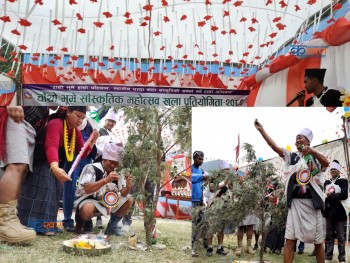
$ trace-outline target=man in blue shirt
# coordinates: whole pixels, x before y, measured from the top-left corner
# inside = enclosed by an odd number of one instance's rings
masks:
[[[192,209],[203,205],[203,180],[206,180],[209,176],[204,174],[203,170],[199,167],[202,165],[204,158],[204,153],[200,151],[195,151],[193,155],[192,176]],[[198,255],[194,247],[198,240],[198,234],[196,230],[196,225],[201,222],[202,216],[200,212],[197,217],[193,217],[192,220],[192,255],[193,257],[197,257]]]

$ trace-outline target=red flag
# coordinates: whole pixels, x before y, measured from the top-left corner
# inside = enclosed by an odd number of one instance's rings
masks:
[[[235,149],[236,153],[236,162],[238,162],[239,153],[240,149],[240,134],[238,134],[238,143]]]

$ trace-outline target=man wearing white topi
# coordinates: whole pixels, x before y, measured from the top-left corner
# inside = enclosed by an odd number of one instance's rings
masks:
[[[132,205],[133,200],[129,193],[132,187],[132,175],[121,176],[116,171],[121,165],[123,147],[118,146],[113,143],[110,143],[105,146],[102,156],[102,161],[97,163],[86,165],[83,170],[80,177],[79,184],[76,190],[76,197],[75,206],[80,220],[85,222],[91,220],[93,216],[101,215],[108,216],[110,213],[110,219],[105,232],[106,235],[116,235],[120,236],[124,234],[122,230],[118,225],[119,221],[127,214]]]
[[[326,262],[332,262],[334,245],[334,237],[335,231],[338,242],[338,259],[340,263],[345,262],[345,226],[347,219],[346,208],[345,210],[343,204],[348,197],[348,179],[340,177],[341,166],[337,160],[333,160],[330,167],[331,178],[325,181],[324,186],[325,192],[327,196],[325,203],[326,232],[326,240],[325,244]]]
[[[306,128],[302,129],[297,135],[295,145],[298,152],[290,152],[284,148],[278,147],[274,140],[268,135],[261,124],[256,119],[254,125],[268,144],[279,156],[283,158],[287,167],[285,172],[286,180],[285,193],[287,198],[288,212],[285,235],[286,242],[284,252],[284,262],[289,263],[293,262],[294,252],[294,247],[297,240],[307,243],[313,243],[315,246],[315,254],[318,263],[325,262],[325,254],[323,246],[324,239],[322,222],[323,218],[321,210],[324,205],[325,195],[318,184],[325,170],[328,166],[329,162],[325,156],[310,147],[313,136],[312,130]]]

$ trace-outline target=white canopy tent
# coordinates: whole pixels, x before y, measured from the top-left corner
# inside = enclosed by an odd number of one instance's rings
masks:
[[[36,53],[46,53],[51,52],[61,54],[133,58],[180,59],[231,62],[245,61],[249,64],[258,64],[267,58],[280,47],[290,38],[298,38],[314,14],[314,32],[318,29],[323,9],[336,1],[328,0],[311,0],[307,1],[293,0],[268,0],[264,1],[248,0],[239,1],[223,0],[187,0],[157,1],[145,0],[121,1],[99,0],[54,0],[50,1],[26,0],[4,1],[0,9],[0,17],[4,17],[0,23],[0,36],[17,45],[23,52]]]

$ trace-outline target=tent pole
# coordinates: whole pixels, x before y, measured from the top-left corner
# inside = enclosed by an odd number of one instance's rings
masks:
[[[346,132],[345,121],[346,121],[345,117],[341,118],[343,119],[343,126],[345,130],[343,140],[343,144],[345,157],[347,172],[347,179],[349,179],[350,171],[350,166],[349,153],[347,140],[348,140]]]
[[[348,140],[346,130],[345,121],[346,123],[346,119],[343,115],[342,119],[343,121],[343,126],[345,130],[344,132],[343,143],[345,157],[347,172],[347,178],[349,181],[350,169],[348,145],[347,140]],[[347,212],[346,210],[347,217],[346,234],[345,253],[345,257],[347,258],[349,251],[349,246],[348,242],[349,238],[349,207],[347,207]],[[350,196],[349,193],[349,189],[348,192],[348,196]]]

